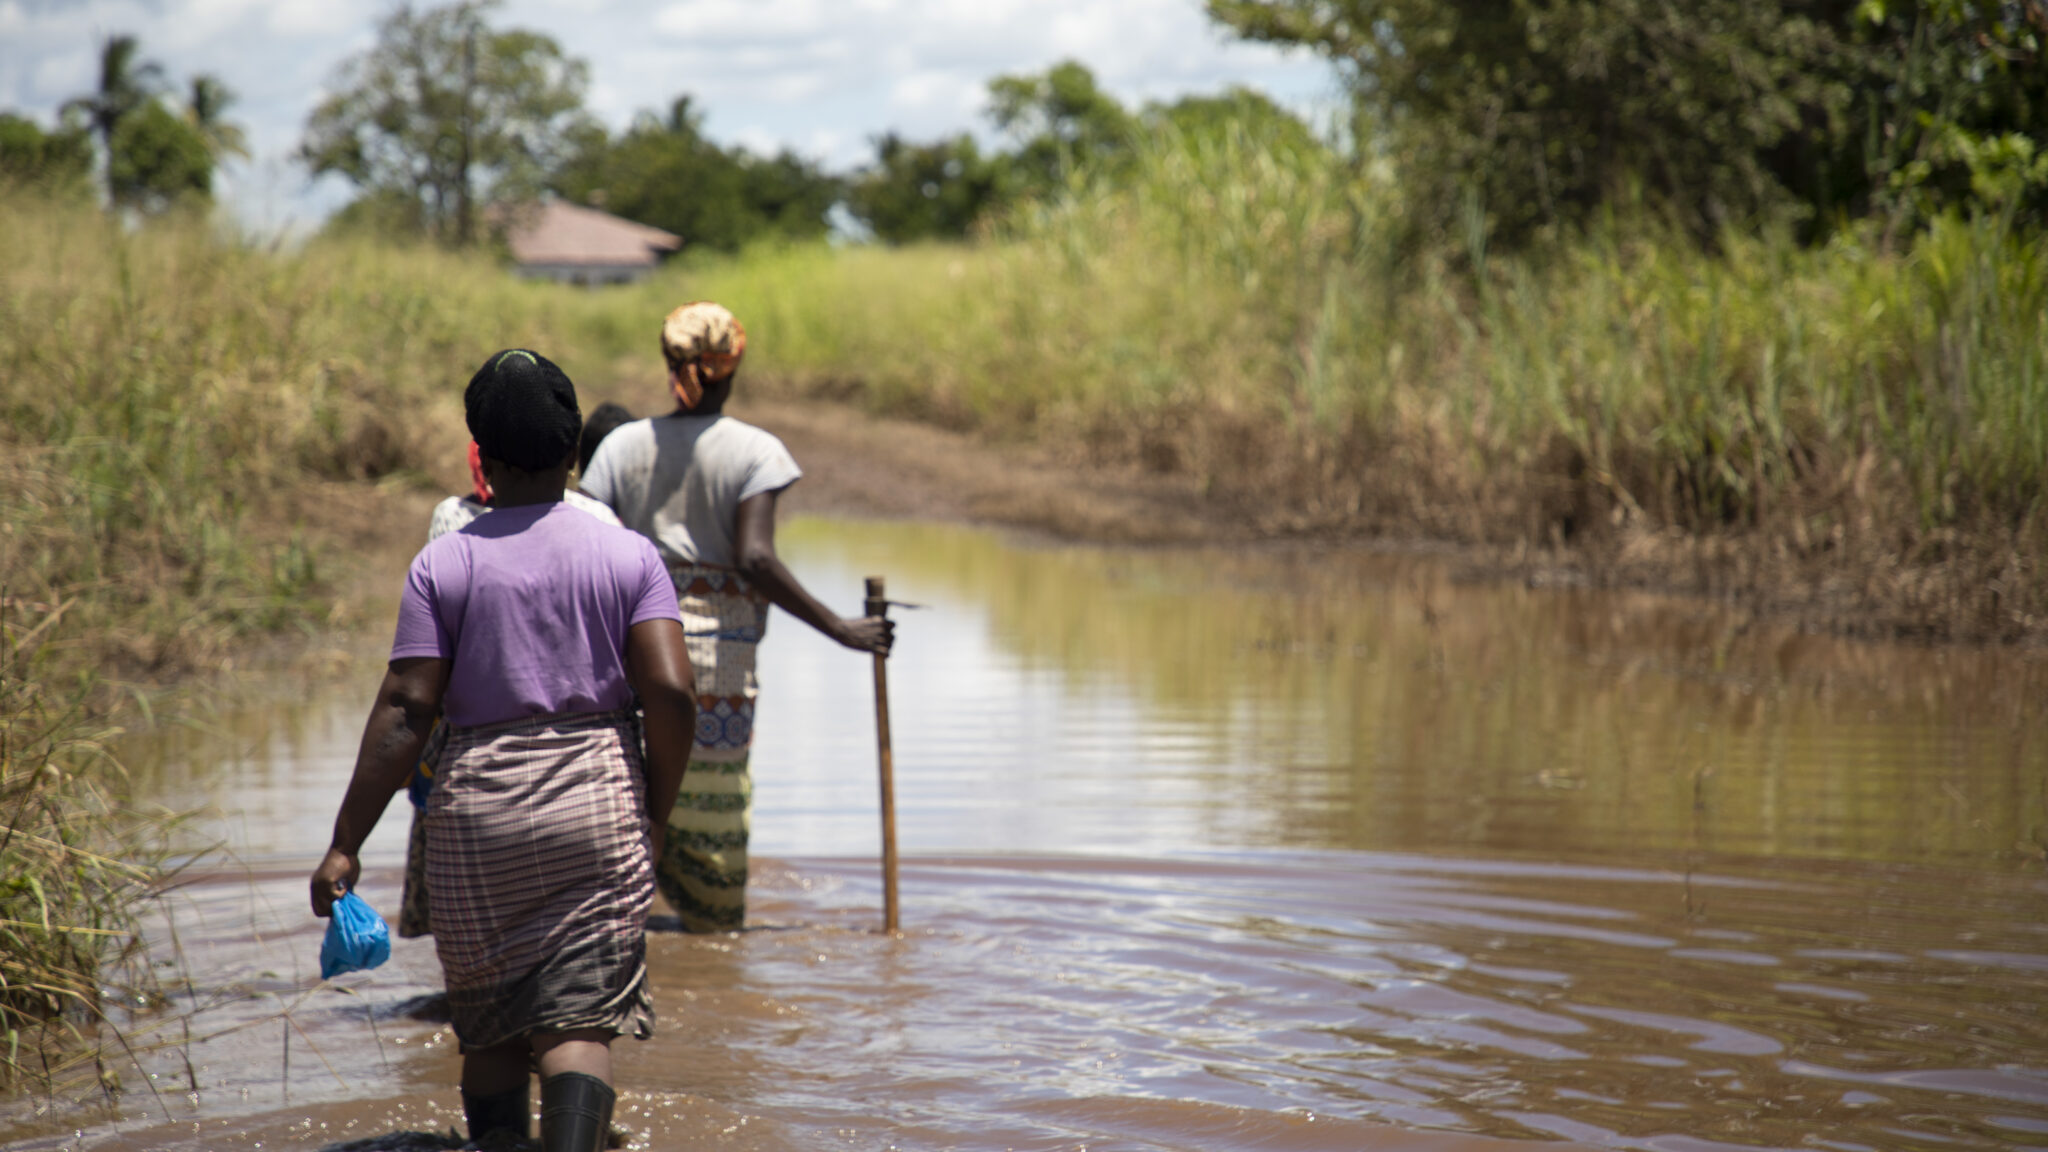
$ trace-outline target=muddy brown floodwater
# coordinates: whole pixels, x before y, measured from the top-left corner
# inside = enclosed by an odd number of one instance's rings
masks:
[[[658,1036],[619,1049],[620,1123],[638,1149],[1471,1149],[1555,1145],[1619,1150],[2048,1148],[2048,726],[2043,653],[1885,647],[1779,632],[1697,602],[1459,583],[1430,560],[1327,553],[1148,551],[1036,546],[964,527],[806,519],[783,529],[784,552],[810,585],[850,610],[868,573],[928,610],[904,614],[892,674],[905,934],[880,935],[871,703],[865,663],[780,618],[764,650],[751,930],[721,937],[650,936]],[[117,1105],[21,1104],[0,1120],[10,1149],[307,1149],[459,1123],[452,1035],[417,1009],[438,981],[430,942],[401,942],[389,966],[321,985],[303,889],[345,780],[376,667],[343,690],[156,736],[134,755],[156,800],[214,811],[187,834],[227,842],[154,919],[169,1006],[133,1014],[130,1032],[159,1044],[125,1069]],[[395,807],[366,852],[371,903],[394,910],[405,812]]]

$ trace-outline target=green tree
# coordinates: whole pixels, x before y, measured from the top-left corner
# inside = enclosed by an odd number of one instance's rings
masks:
[[[762,218],[766,232],[792,239],[814,239],[824,237],[830,229],[829,212],[845,197],[846,181],[823,170],[818,164],[785,150],[769,158],[746,156],[743,161],[745,198],[752,210]]]
[[[1098,87],[1092,72],[1079,62],[1065,61],[1040,74],[998,76],[989,83],[991,120],[1011,141],[1011,149],[985,156],[967,134],[919,145],[892,133],[876,139],[876,160],[853,177],[847,192],[847,207],[881,239],[893,243],[966,236],[977,222],[1027,197],[1056,197],[1079,183],[1128,181],[1141,145],[1153,133],[1176,133],[1186,139],[1210,139],[1241,131],[1262,146],[1314,154],[1324,147],[1304,123],[1269,99],[1242,87],[1150,107],[1135,115]]]
[[[122,117],[113,134],[107,173],[109,191],[114,205],[157,214],[176,206],[202,204],[210,199],[214,159],[204,138],[184,118],[154,99]]]
[[[56,195],[83,194],[89,191],[93,149],[88,129],[74,124],[47,131],[31,119],[10,113],[0,113],[0,185],[35,188]]]
[[[381,22],[375,46],[341,64],[331,85],[333,92],[312,112],[298,154],[314,174],[337,173],[383,204],[403,203],[419,228],[452,244],[476,241],[486,207],[526,200],[540,190],[574,145],[589,120],[583,110],[587,65],[565,55],[555,40],[530,30],[493,28],[485,19],[498,5],[496,0],[466,0],[423,11],[402,4]]]
[[[1855,7],[1856,30],[1866,50],[1867,72],[1852,123],[1868,126],[1848,141],[1863,163],[1857,171],[1891,228],[1958,206],[2017,211],[2038,224],[2048,220],[2048,0],[1985,2],[1969,0],[1864,0]]]
[[[1234,86],[1216,95],[1189,95],[1169,104],[1149,104],[1141,118],[1152,129],[1165,128],[1190,139],[1215,139],[1231,132],[1242,132],[1272,149],[1302,154],[1315,153],[1324,147],[1305,122],[1261,93],[1242,86]]]
[[[250,156],[243,128],[225,118],[226,109],[236,102],[236,95],[221,80],[209,74],[199,74],[191,78],[185,113],[186,122],[200,135],[216,165],[229,157],[246,159]]]
[[[1077,181],[1112,178],[1129,163],[1140,126],[1138,119],[1098,86],[1091,70],[1069,59],[1039,74],[1002,75],[989,81],[990,120],[1009,140],[1011,148],[986,157],[967,134],[923,144],[912,143],[891,132],[876,139],[876,160],[853,177],[847,196],[848,206],[879,238],[892,243],[965,236],[978,220],[1023,197],[1055,197]]]
[[[114,34],[106,37],[101,44],[98,85],[93,93],[68,101],[64,107],[66,113],[84,114],[101,144],[103,153],[111,155],[115,132],[125,118],[153,99],[163,87],[163,70],[159,64],[141,59],[139,41],[131,34]]]
[[[680,235],[687,245],[732,252],[759,236],[774,234],[796,238],[822,236],[827,229],[826,214],[841,195],[841,182],[788,151],[764,160],[741,149],[724,149],[704,136],[701,115],[690,96],[677,96],[664,117],[643,112],[626,132],[613,139],[600,130],[585,135],[574,154],[551,177],[551,187],[561,195]]]
[[[1018,193],[1046,195],[1062,188],[1078,174],[1104,175],[1129,157],[1137,122],[1119,102],[1100,89],[1091,70],[1070,59],[1054,66],[1042,74],[1002,75],[989,82],[990,120],[1013,141],[1014,148],[1003,160],[1007,180]]]
[[[882,240],[892,243],[965,236],[977,220],[998,203],[1001,181],[997,165],[982,157],[972,138],[966,134],[924,145],[911,144],[892,132],[876,140],[877,160],[855,176],[847,192],[848,208]]]
[[[222,157],[248,155],[240,128],[225,120],[223,113],[234,98],[216,78],[204,75],[193,78],[190,102],[181,117],[161,102],[166,80],[161,65],[142,58],[138,39],[119,33],[101,41],[98,83],[94,91],[65,103],[62,115],[81,126],[65,130],[82,140],[89,134],[98,138],[110,204],[155,213],[177,204],[210,200],[213,171]]]
[[[1440,233],[1455,233],[1480,217],[1498,240],[1519,241],[1555,223],[1578,221],[1620,191],[1640,186],[1700,235],[1823,199],[1832,142],[1842,134],[1857,77],[1846,32],[1849,0],[1520,0],[1207,0],[1209,15],[1246,38],[1312,47],[1334,61],[1347,78],[1366,122],[1384,129],[1410,182],[1416,221]]]

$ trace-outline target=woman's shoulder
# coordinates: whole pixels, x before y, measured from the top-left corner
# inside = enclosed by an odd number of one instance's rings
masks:
[[[768,430],[725,415],[704,433],[705,441],[715,440],[719,445],[734,450],[753,454],[770,453],[787,455],[787,449],[778,436]]]
[[[474,561],[469,546],[471,539],[463,530],[478,517],[470,516],[459,521],[451,528],[436,531],[416,553],[408,567],[408,583],[423,585],[436,585],[470,570]],[[484,513],[491,511],[488,507],[476,505]],[[436,529],[443,528],[437,521]]]

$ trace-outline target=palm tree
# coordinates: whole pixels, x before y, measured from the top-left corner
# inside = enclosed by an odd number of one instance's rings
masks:
[[[107,37],[102,43],[99,86],[94,93],[73,99],[63,106],[67,113],[76,110],[86,116],[110,156],[114,131],[123,119],[155,95],[162,85],[163,73],[160,64],[139,59],[139,41],[131,34],[115,34]]]
[[[250,156],[243,128],[224,119],[225,110],[236,101],[235,93],[216,77],[206,73],[193,76],[186,112],[187,121],[197,131],[217,165],[228,155],[246,160]]]

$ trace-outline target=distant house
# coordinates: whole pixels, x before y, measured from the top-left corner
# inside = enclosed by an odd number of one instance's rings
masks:
[[[513,214],[505,235],[520,275],[579,284],[627,283],[638,279],[683,246],[681,238],[663,230],[626,220],[600,210],[555,199],[528,206]]]

